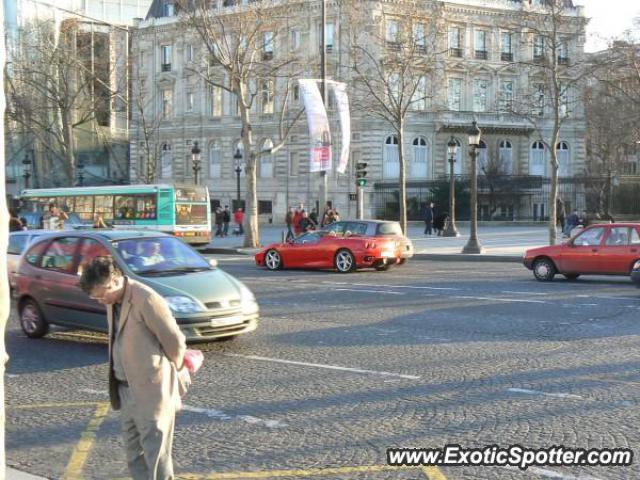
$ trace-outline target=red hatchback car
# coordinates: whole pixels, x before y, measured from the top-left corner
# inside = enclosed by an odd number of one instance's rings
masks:
[[[331,224],[321,230],[306,233],[287,243],[274,243],[264,248],[254,256],[257,266],[265,266],[270,270],[277,270],[283,268],[304,268],[335,269],[340,272],[345,273],[361,268],[374,268],[385,271],[390,265],[403,263],[414,254],[413,243],[403,234],[398,222],[365,220],[357,221],[342,221]]]
[[[523,262],[528,269],[532,270],[536,279],[540,281],[551,281],[558,272],[568,279],[574,279],[583,274],[612,275],[630,275],[635,262],[640,260],[640,224],[631,223],[594,224],[581,231],[575,236],[561,245],[548,246],[527,250],[524,255]]]

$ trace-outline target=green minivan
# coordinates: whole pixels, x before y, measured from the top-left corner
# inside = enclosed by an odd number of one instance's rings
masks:
[[[79,289],[79,278],[85,265],[97,256],[112,256],[124,274],[151,287],[165,298],[188,342],[206,341],[216,339],[228,339],[257,329],[259,308],[253,293],[241,282],[217,267],[215,261],[209,262],[191,247],[173,236],[157,232],[102,230],[63,231],[43,236],[32,243],[22,256],[15,277],[17,302],[21,327],[28,337],[37,338],[47,334],[50,324],[107,332],[106,309]]]

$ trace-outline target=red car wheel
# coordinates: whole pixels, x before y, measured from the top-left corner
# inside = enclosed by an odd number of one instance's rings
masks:
[[[337,252],[334,259],[334,264],[336,269],[341,273],[347,273],[355,269],[355,259],[353,255],[350,251],[346,249],[342,249]]]
[[[282,268],[282,260],[279,252],[274,249],[270,249],[265,253],[265,257],[264,262],[266,267],[270,270],[277,270]]]
[[[547,258],[539,258],[534,261],[533,265],[533,269],[534,277],[539,281],[552,281],[556,273],[556,269],[555,266],[551,260]]]

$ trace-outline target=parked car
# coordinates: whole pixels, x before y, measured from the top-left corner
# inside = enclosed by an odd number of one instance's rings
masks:
[[[533,272],[536,279],[540,281],[551,281],[557,273],[564,275],[568,279],[573,280],[584,274],[611,275],[630,275],[635,264],[640,258],[640,224],[631,223],[594,224],[582,230],[574,237],[560,245],[549,246],[531,249],[526,251],[523,258],[524,265]]]
[[[15,275],[20,257],[30,243],[36,238],[48,232],[44,230],[25,230],[21,231],[10,232],[7,253],[7,265],[9,285],[11,289],[15,289]]]
[[[63,231],[45,236],[33,242],[22,256],[16,275],[16,289],[20,322],[23,330],[28,337],[36,338],[45,335],[50,324],[54,324],[107,332],[106,308],[92,299],[79,288],[79,277],[84,267],[96,256],[112,256],[124,274],[151,287],[165,298],[188,342],[232,337],[255,330],[258,322],[259,308],[253,293],[241,282],[218,268],[182,241],[170,235],[156,232],[107,230]]]
[[[361,268],[373,268],[384,271],[394,264],[401,264],[414,255],[413,243],[404,236],[398,222],[365,220],[335,222],[317,231],[308,232],[289,242],[270,244],[255,255],[256,265],[272,270],[284,268],[304,268],[335,269],[340,272],[345,273]]]

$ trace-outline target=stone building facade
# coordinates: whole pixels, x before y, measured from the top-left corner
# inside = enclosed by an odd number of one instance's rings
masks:
[[[417,2],[422,16],[434,25],[435,55],[425,81],[426,98],[407,114],[404,140],[410,201],[416,188],[423,190],[448,175],[447,144],[452,137],[459,143],[454,174],[469,174],[469,158],[466,132],[475,118],[483,132],[479,164],[499,157],[503,176],[546,178],[550,174],[548,147],[540,140],[549,134],[552,123],[548,94],[536,72],[536,63],[548,62],[551,47],[538,38],[535,18],[546,14],[543,0],[460,0],[445,2]],[[201,184],[208,185],[213,202],[232,205],[237,195],[234,153],[240,145],[240,124],[232,94],[211,88],[188,68],[191,63],[202,61],[203,47],[195,32],[185,30],[172,0],[155,0],[146,19],[139,24],[132,37],[132,56],[134,67],[133,96],[143,93],[149,100],[145,117],[158,121],[154,139],[157,145],[156,180],[194,181],[191,151],[196,140],[202,151]],[[398,164],[397,139],[388,123],[353,108],[350,166],[344,175],[334,170],[328,173],[328,198],[344,217],[356,215],[354,163],[367,162],[369,184],[365,190],[365,215],[380,216],[377,188],[397,190]],[[319,196],[320,176],[309,172],[309,148],[306,124],[300,123],[277,155],[263,157],[258,168],[258,194],[261,219],[281,222],[288,206],[315,206]],[[299,54],[310,78],[319,78],[319,52],[321,48],[321,2],[317,0],[285,1],[293,24],[285,40],[275,44],[274,57]],[[558,153],[561,177],[571,177],[583,171],[585,159],[585,125],[581,97],[581,85],[578,81],[563,93],[564,108]],[[355,88],[345,38],[350,25],[345,25],[344,2],[326,0],[326,44],[328,77]],[[561,65],[579,65],[584,57],[584,28],[586,20],[581,9],[566,1],[564,36],[553,49]],[[404,23],[396,1],[371,1],[362,11],[386,41]],[[272,100],[269,95],[256,105],[254,135],[261,144],[269,146],[277,132],[279,89],[277,83]],[[544,196],[522,195],[499,209],[513,218],[543,218],[548,209]],[[145,168],[140,114],[134,108],[131,139],[131,178],[141,178]],[[211,2],[215,14],[240,14],[254,2],[218,0]],[[512,113],[514,103],[535,100],[526,115]],[[335,108],[329,99],[328,109],[334,138],[339,137]],[[241,198],[245,187],[241,180]]]

